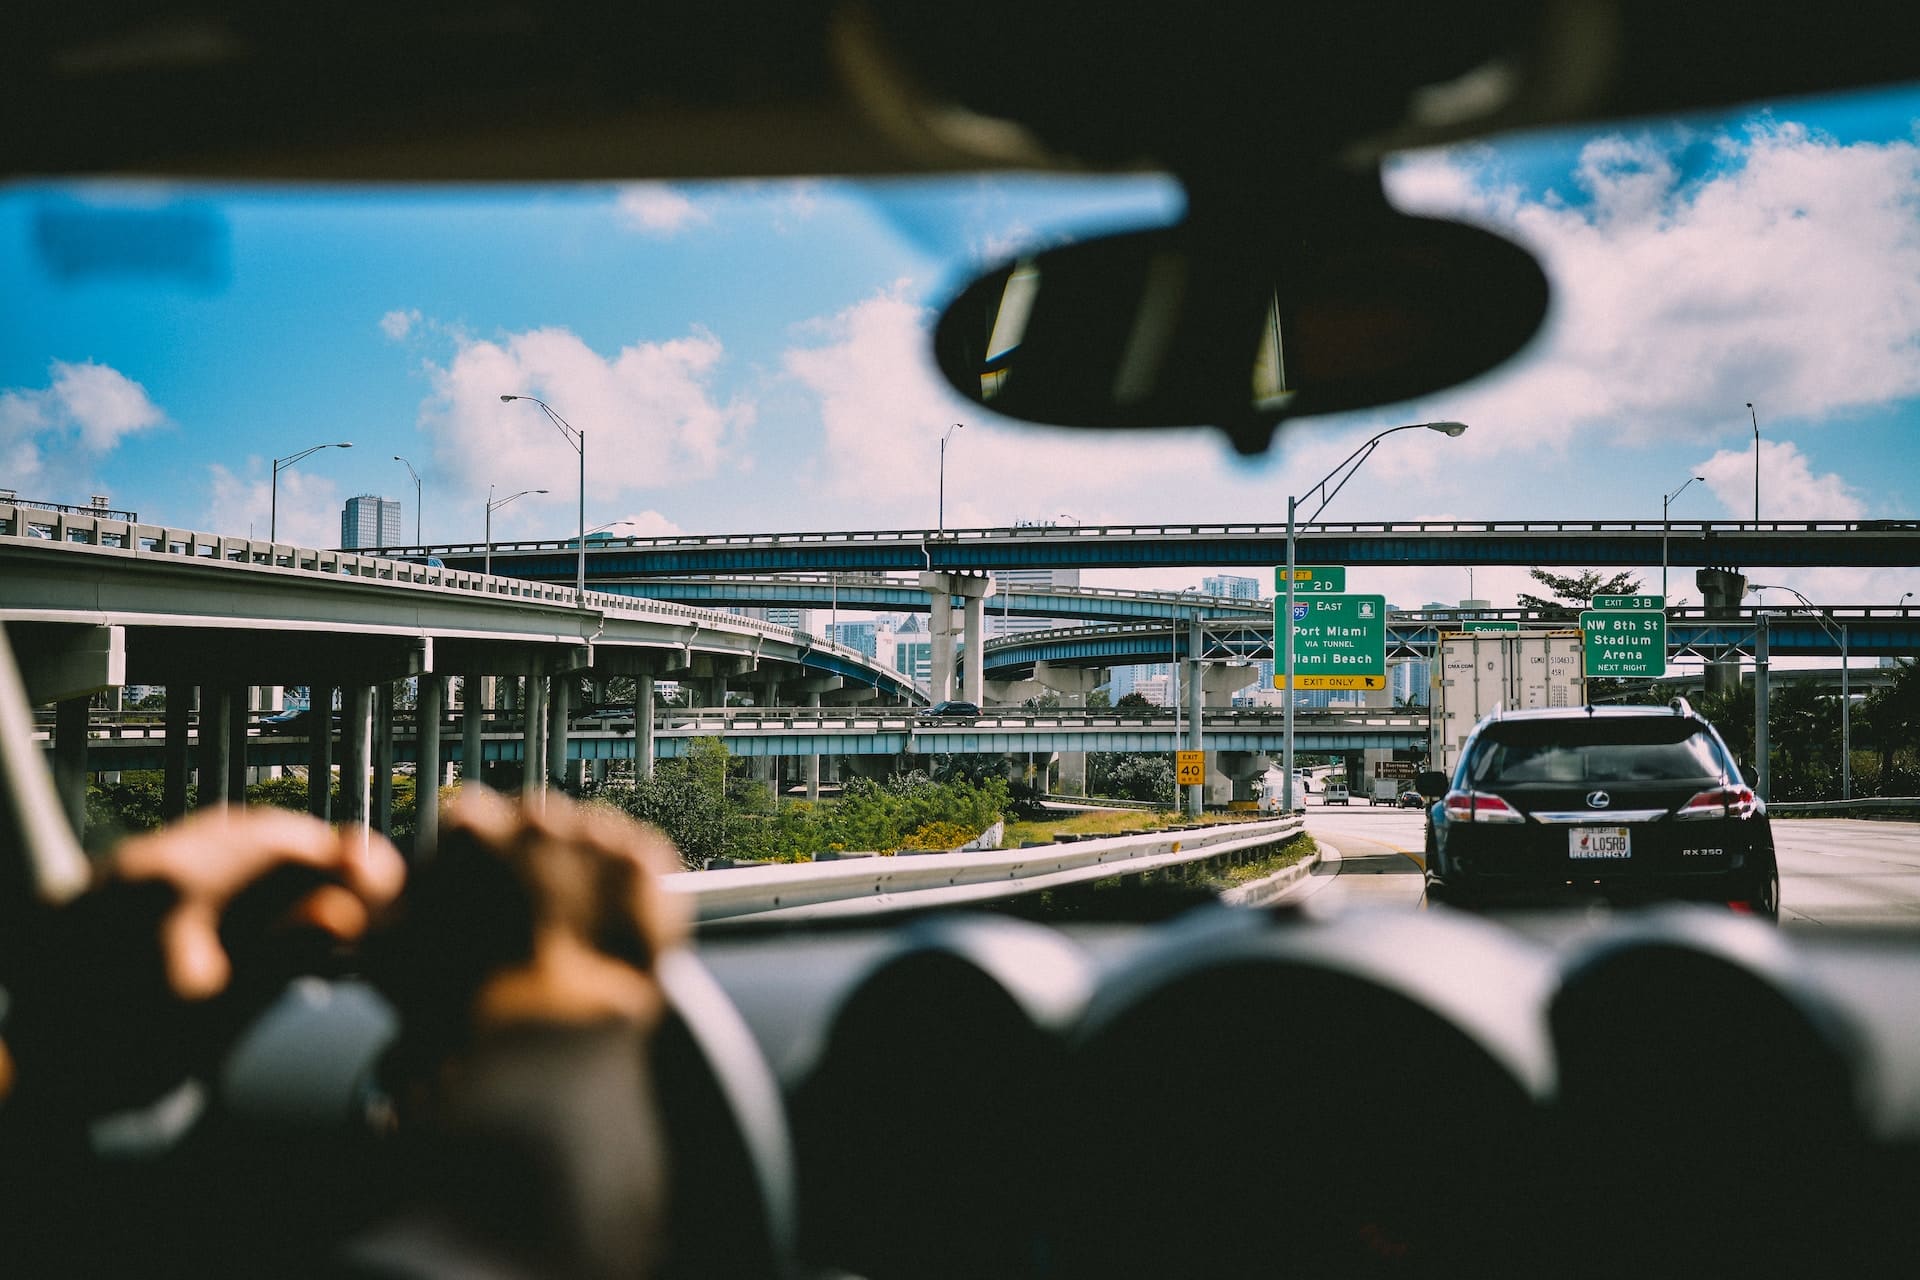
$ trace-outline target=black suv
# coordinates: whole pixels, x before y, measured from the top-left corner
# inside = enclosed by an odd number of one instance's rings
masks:
[[[921,719],[977,718],[982,714],[980,706],[972,702],[960,701],[942,701],[929,707],[920,709],[916,714]]]
[[[1746,783],[1719,733],[1681,698],[1664,707],[1553,708],[1492,715],[1475,726],[1450,782],[1437,774],[1423,774],[1421,791],[1445,796],[1429,809],[1426,874],[1429,901],[1473,905],[1492,900],[1599,894],[1619,903],[1664,898],[1716,901],[1769,918],[1777,918],[1779,882],[1772,835],[1764,804]]]

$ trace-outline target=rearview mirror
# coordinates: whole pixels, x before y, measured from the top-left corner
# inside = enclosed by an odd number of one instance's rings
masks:
[[[1448,781],[1446,774],[1436,771],[1424,771],[1416,776],[1415,789],[1427,800],[1437,799],[1446,793]]]
[[[1483,229],[1394,212],[1371,183],[1340,175],[1317,187],[1211,203],[1196,196],[1188,217],[1175,227],[1117,234],[1040,252],[1003,264],[963,289],[943,313],[934,333],[935,357],[944,376],[964,396],[1005,416],[1081,428],[1217,426],[1245,453],[1263,453],[1282,418],[1365,408],[1428,394],[1499,365],[1523,346],[1545,317],[1547,280],[1529,252]]]

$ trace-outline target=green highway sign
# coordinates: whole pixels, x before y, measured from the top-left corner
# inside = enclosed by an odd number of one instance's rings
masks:
[[[1584,648],[1584,673],[1587,678],[1659,678],[1666,674],[1666,616],[1663,610],[1592,609],[1581,613]]]
[[[1516,632],[1520,629],[1519,621],[1493,620],[1464,620],[1459,623],[1457,628],[1459,632]]]
[[[1665,598],[1660,595],[1599,595],[1592,598],[1590,607],[1594,610],[1620,610],[1633,611],[1662,610],[1665,606]]]
[[[1377,690],[1386,688],[1386,606],[1382,595],[1315,595],[1297,598],[1292,619],[1294,688],[1326,690]],[[1280,635],[1285,602],[1278,599],[1275,611],[1276,635]],[[1275,671],[1275,688],[1286,688],[1284,672]]]
[[[1294,570],[1294,588],[1296,595],[1331,593],[1336,594],[1346,591],[1346,568],[1339,566],[1320,566],[1306,567],[1296,566]],[[1286,570],[1284,566],[1275,568],[1275,583],[1277,591],[1284,593],[1286,586]]]

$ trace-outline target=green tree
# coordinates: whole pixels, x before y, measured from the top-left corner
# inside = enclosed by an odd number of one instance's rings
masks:
[[[1111,708],[1113,704],[1110,689],[1102,687],[1094,690],[1087,694],[1085,704],[1086,709],[1090,710]]]
[[[1139,692],[1130,692],[1118,700],[1114,705],[1115,710],[1139,713],[1152,713],[1163,709]]]
[[[1537,567],[1530,570],[1530,575],[1551,593],[1546,597],[1522,592],[1516,598],[1521,607],[1538,611],[1547,620],[1575,620],[1579,611],[1589,608],[1592,598],[1597,595],[1638,595],[1642,589],[1640,579],[1630,571],[1621,571],[1605,577],[1598,570],[1587,570],[1572,576],[1554,574]]]

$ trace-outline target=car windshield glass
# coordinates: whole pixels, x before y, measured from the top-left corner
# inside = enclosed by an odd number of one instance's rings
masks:
[[[1500,725],[1483,733],[1469,766],[1469,776],[1474,786],[1656,782],[1713,779],[1721,774],[1720,756],[1709,736],[1685,722],[1654,719],[1647,720]]]

